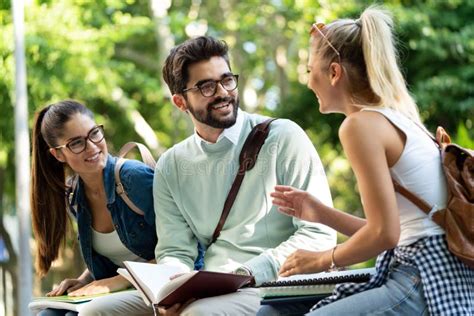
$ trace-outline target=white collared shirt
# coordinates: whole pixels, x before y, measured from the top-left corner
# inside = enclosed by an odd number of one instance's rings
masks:
[[[236,121],[234,125],[228,128],[223,129],[222,133],[220,134],[215,143],[219,143],[220,139],[226,138],[232,142],[232,144],[236,145],[238,143],[240,134],[242,129],[244,118],[244,116],[239,108],[237,113],[237,117]],[[201,148],[201,144],[203,143],[208,144],[214,144],[202,138],[198,133],[196,129],[194,129],[194,137],[197,145]]]

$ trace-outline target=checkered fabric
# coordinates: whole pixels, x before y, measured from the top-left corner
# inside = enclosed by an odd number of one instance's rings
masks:
[[[384,252],[376,260],[376,274],[367,283],[346,283],[337,285],[332,295],[314,305],[311,311],[335,301],[363,291],[382,286],[387,279],[390,265],[394,260],[403,264],[414,266],[419,270],[430,315],[474,315],[474,270],[469,268],[449,252],[444,234],[424,238],[410,245],[398,247]]]

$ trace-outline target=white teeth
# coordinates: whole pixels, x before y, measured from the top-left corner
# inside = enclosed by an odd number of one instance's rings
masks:
[[[99,153],[96,153],[95,155],[91,157],[86,159],[86,161],[92,161],[97,159],[99,155]]]
[[[226,107],[230,104],[228,103],[224,103],[222,104],[213,106],[213,109],[218,109]]]

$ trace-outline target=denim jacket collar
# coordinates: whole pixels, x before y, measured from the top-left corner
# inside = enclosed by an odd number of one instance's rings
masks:
[[[145,216],[135,213],[128,206],[115,192],[115,180],[114,171],[117,161],[116,157],[108,156],[106,166],[103,171],[103,179],[108,209],[111,215],[114,226],[124,246],[138,256],[148,260],[154,259],[154,251],[157,241],[152,191],[153,177],[153,172],[141,162],[131,160],[124,164],[121,169],[122,176],[121,181],[128,190],[129,198],[145,212]],[[76,217],[81,251],[85,262],[89,270],[96,280],[114,276],[118,267],[108,258],[94,251],[92,237],[92,212],[85,196],[84,184],[81,180],[76,187],[74,201],[77,205]]]

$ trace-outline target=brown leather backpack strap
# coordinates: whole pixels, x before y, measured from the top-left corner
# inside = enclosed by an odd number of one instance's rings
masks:
[[[414,204],[420,209],[424,212],[429,215],[433,209],[428,203],[401,185],[396,180],[392,179],[395,191],[397,191]],[[436,132],[436,136],[434,136],[422,125],[416,123],[421,130],[428,135],[438,148],[440,152],[442,164],[444,157],[444,150],[445,146],[451,142],[449,135],[445,131],[442,127],[438,127]]]
[[[126,159],[119,157],[116,162],[114,173],[115,178],[116,192],[128,206],[131,209],[136,213],[140,215],[144,216],[144,212],[138,207],[134,204],[128,196],[122,183],[120,177],[120,171],[123,164],[125,163]]]
[[[128,196],[122,183],[120,177],[120,172],[121,168],[126,161],[125,156],[129,151],[136,147],[137,147],[144,163],[154,170],[156,163],[151,153],[148,148],[144,145],[140,143],[136,142],[129,142],[122,146],[119,152],[114,171],[115,180],[116,188],[116,192],[128,206],[131,209],[138,214],[143,216],[144,212],[138,207],[134,204]]]
[[[270,130],[269,126],[275,119],[274,117],[256,125],[247,137],[240,154],[239,159],[239,169],[224,204],[221,216],[213,234],[212,239],[209,245],[215,242],[219,236],[236,198],[246,172],[254,167],[260,151]]]
[[[414,204],[420,209],[424,212],[429,215],[432,209],[432,207],[425,201],[401,185],[395,180],[392,179],[395,191],[397,191]]]
[[[144,163],[153,169],[155,168],[156,163],[153,157],[153,156],[149,150],[146,146],[140,143],[136,142],[129,142],[125,144],[124,144],[120,150],[118,156],[118,157],[122,158],[131,150],[136,147],[137,147]]]

